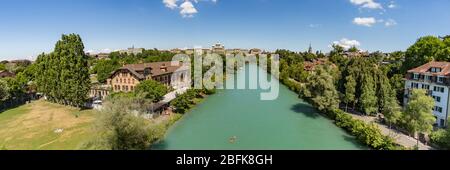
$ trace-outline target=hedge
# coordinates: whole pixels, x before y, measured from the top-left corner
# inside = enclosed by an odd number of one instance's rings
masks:
[[[335,109],[337,110],[328,111],[325,113],[330,119],[335,120],[335,124],[339,127],[343,128],[354,136],[362,143],[374,149],[381,150],[394,150],[405,149],[402,147],[397,145],[391,137],[385,136],[382,134],[380,129],[376,125],[372,123],[368,124],[361,120],[355,119],[349,114],[339,109]],[[297,93],[301,93],[301,85],[298,84],[288,79],[282,79],[281,82],[285,85],[291,90]]]
[[[394,142],[392,138],[383,135],[380,130],[374,123],[368,124],[361,120],[355,119],[350,115],[339,109],[333,110],[335,117],[335,123],[337,126],[342,128],[349,132],[353,135],[361,142],[374,149],[383,150],[389,150],[400,149]]]

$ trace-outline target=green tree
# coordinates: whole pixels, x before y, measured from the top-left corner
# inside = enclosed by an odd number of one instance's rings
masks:
[[[389,79],[384,71],[379,70],[377,75],[378,79],[377,86],[378,106],[380,110],[384,110],[382,109],[387,107],[384,106],[393,99],[391,98],[395,98],[395,94],[392,89]]]
[[[389,125],[390,128],[392,128],[392,124],[396,124],[401,121],[403,114],[400,106],[395,98],[395,97],[390,96],[382,109],[382,112],[384,116],[386,121]]]
[[[347,50],[350,52],[358,52],[359,50],[356,46],[353,46]]]
[[[353,78],[354,77],[350,75],[346,77],[345,90],[344,102],[346,103],[346,111],[348,111],[348,104],[350,103],[354,103],[355,101],[356,86],[357,84],[356,80]]]
[[[88,57],[84,52],[84,45],[79,35],[73,34],[62,35],[62,38],[56,43],[54,51],[48,55],[42,54],[38,56],[36,72],[39,77],[36,77],[36,81],[39,90],[45,94],[49,100],[57,103],[79,107],[83,106],[88,97],[90,86],[88,59]]]
[[[97,78],[98,82],[103,83],[105,83],[112,72],[121,67],[118,61],[118,60],[113,59],[115,60],[99,60],[95,65],[93,68],[93,73],[96,74],[97,74]]]
[[[0,71],[5,70],[6,70],[6,66],[5,65],[0,63]]]
[[[416,89],[412,91],[409,103],[407,104],[404,115],[404,121],[406,124],[408,129],[411,134],[422,133],[430,133],[433,128],[433,124],[437,121],[433,114],[432,110],[434,106],[434,99],[426,94],[426,91],[422,89]],[[418,147],[419,141],[417,138],[417,145]]]
[[[417,67],[433,60],[442,61],[449,61],[449,56],[444,55],[442,50],[446,48],[447,47],[445,43],[440,39],[438,37],[432,36],[426,36],[418,39],[415,44],[408,48],[405,54],[405,62],[404,62],[402,70],[404,74],[409,69]]]
[[[363,76],[362,89],[362,93],[360,98],[361,104],[361,110],[367,115],[375,114],[376,113],[378,109],[377,104],[377,98],[375,90],[375,84],[374,80],[372,76],[366,74],[366,75]]]
[[[324,111],[328,112],[338,108],[339,100],[339,96],[334,83],[334,80],[331,66],[326,66],[322,65],[316,67],[314,71],[309,75],[308,80],[303,91],[303,95],[309,99],[320,111]]]
[[[9,89],[7,82],[4,80],[0,79],[0,104],[7,100],[7,98],[8,100],[10,96]]]
[[[146,120],[139,115],[134,115],[130,107],[134,102],[131,98],[123,97],[119,97],[115,98],[112,98],[105,103],[104,108],[96,121],[94,128],[95,134],[95,138],[84,144],[83,148],[86,149],[113,150],[144,150],[149,148],[154,139],[150,125],[147,120]]]
[[[162,97],[168,93],[168,88],[164,85],[154,80],[145,80],[147,81],[140,82],[140,84],[136,87],[135,92],[138,93],[144,94],[145,98],[148,99],[155,101],[153,102],[158,102],[164,98]]]

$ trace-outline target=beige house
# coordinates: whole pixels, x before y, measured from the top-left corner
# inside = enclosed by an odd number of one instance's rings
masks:
[[[180,65],[178,66],[172,66],[170,62],[157,62],[153,63],[134,64],[126,65],[117,70],[112,73],[107,82],[113,92],[132,92],[141,81],[153,79],[161,83],[176,89],[182,88],[191,86],[189,79],[190,73],[189,68],[185,68]]]

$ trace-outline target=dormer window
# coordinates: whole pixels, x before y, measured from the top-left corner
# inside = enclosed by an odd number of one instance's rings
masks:
[[[442,71],[442,69],[437,67],[432,67],[430,71],[434,73],[437,73]]]
[[[419,74],[418,73],[414,73],[413,75],[413,79],[416,80],[420,79],[419,78]]]

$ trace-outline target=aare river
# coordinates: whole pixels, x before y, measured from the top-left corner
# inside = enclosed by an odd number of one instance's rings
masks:
[[[266,101],[260,100],[260,93],[269,91],[264,89],[248,90],[220,90],[215,94],[208,97],[189,112],[180,120],[170,128],[163,141],[156,145],[151,149],[184,150],[302,150],[358,150],[367,148],[356,141],[356,139],[338,127],[334,125],[332,121],[322,116],[309,104],[298,98],[297,94],[291,91],[285,86],[280,84],[279,96],[276,100]],[[244,79],[249,82],[248,73],[249,67],[259,67],[255,65],[249,65],[244,69],[239,71],[234,79]],[[265,74],[261,76],[271,76]]]

